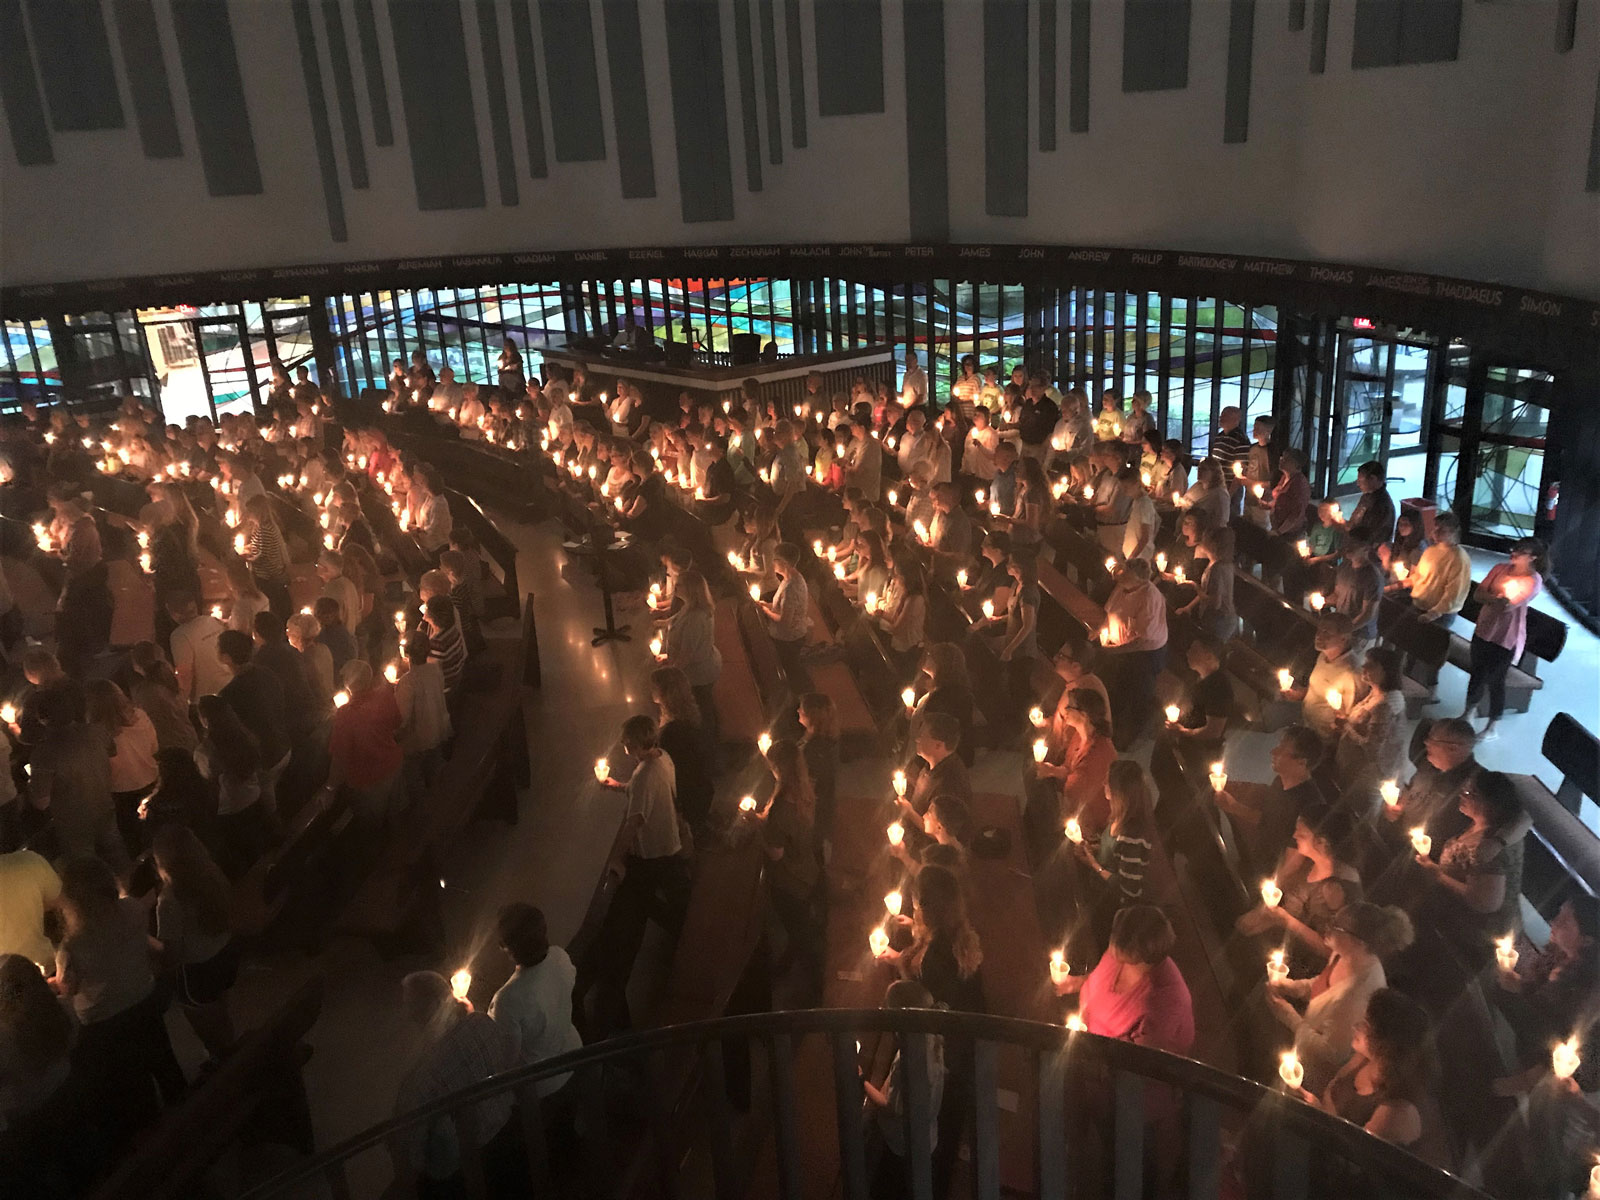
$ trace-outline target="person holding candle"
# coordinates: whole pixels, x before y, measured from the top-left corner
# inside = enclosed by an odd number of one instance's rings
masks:
[[[1207,633],[1198,633],[1185,650],[1186,663],[1196,678],[1188,690],[1186,702],[1178,705],[1179,719],[1167,722],[1157,736],[1151,759],[1151,772],[1160,784],[1158,796],[1174,798],[1179,804],[1158,805],[1155,814],[1162,831],[1171,830],[1189,806],[1183,801],[1190,793],[1184,787],[1185,775],[1197,779],[1209,769],[1209,764],[1222,759],[1229,725],[1240,716],[1230,677],[1222,670],[1222,647],[1219,640]]]
[[[466,671],[467,649],[453,601],[446,592],[428,597],[423,605],[424,617],[415,635],[425,640],[429,648],[429,660],[439,662],[443,674],[447,695],[454,704]],[[324,623],[326,598],[317,602],[316,613],[319,624]],[[335,663],[339,654],[335,651]]]
[[[797,719],[803,731],[801,745],[806,761],[807,770],[816,798],[815,828],[825,864],[829,860],[836,804],[837,780],[839,765],[839,732],[837,710],[831,698],[826,693],[808,692],[801,696],[797,709]]]
[[[1303,1100],[1349,1122],[1445,1171],[1452,1163],[1448,1133],[1430,1088],[1435,1068],[1432,1033],[1427,1012],[1415,999],[1387,986],[1372,993],[1363,1018],[1355,1024],[1351,1039],[1352,1055],[1319,1096],[1303,1088],[1298,1093]]]
[[[1315,639],[1317,657],[1305,685],[1296,686],[1285,693],[1285,699],[1303,703],[1303,722],[1323,738],[1333,740],[1340,730],[1336,714],[1348,712],[1353,705],[1357,688],[1357,664],[1352,648],[1352,626],[1348,616],[1336,612],[1319,617]],[[1330,692],[1338,695],[1338,708],[1329,700]]]
[[[1079,687],[1068,691],[1065,707],[1058,710],[1063,735],[1067,735],[1059,751],[1059,761],[1049,761],[1055,754],[1033,767],[1033,781],[1026,786],[1027,797],[1023,814],[1023,826],[1031,863],[1037,868],[1053,854],[1062,839],[1064,818],[1075,815],[1086,838],[1098,837],[1109,819],[1109,801],[1106,791],[1110,768],[1117,755],[1103,698],[1095,690]]]
[[[809,676],[801,657],[810,627],[809,592],[806,582],[798,567],[799,550],[793,543],[782,542],[774,550],[774,569],[779,582],[771,601],[756,601],[757,607],[767,620],[767,629],[791,692],[796,695],[810,689]]]
[[[1404,764],[1407,745],[1407,725],[1399,653],[1387,647],[1376,647],[1368,653],[1361,669],[1366,691],[1353,705],[1334,714],[1338,733],[1334,754],[1337,774],[1343,786],[1342,801],[1358,812],[1374,815],[1379,801],[1378,787],[1382,780],[1397,778]]]
[[[1487,990],[1489,1000],[1505,1019],[1514,1034],[1517,1072],[1494,1083],[1496,1096],[1526,1095],[1550,1070],[1551,1046],[1577,1032],[1587,1051],[1574,1078],[1580,1091],[1590,1094],[1600,1089],[1600,1053],[1595,1052],[1600,1023],[1600,902],[1587,893],[1574,892],[1566,899],[1550,922],[1548,944],[1541,950],[1526,942],[1511,970],[1502,965],[1496,972],[1496,987]]]
[[[407,665],[393,686],[394,700],[402,722],[395,737],[404,754],[403,771],[408,795],[413,803],[420,799],[434,780],[444,760],[445,749],[454,732],[448,705],[443,673],[439,662],[430,660],[427,638],[415,637],[407,641],[402,653]]]
[[[1525,644],[1528,606],[1542,589],[1546,550],[1543,542],[1535,538],[1520,540],[1510,551],[1509,562],[1495,565],[1473,592],[1480,608],[1471,643],[1471,666],[1463,719],[1468,719],[1487,693],[1489,721],[1479,735],[1481,740],[1497,737],[1497,725],[1505,709],[1505,678],[1512,664],[1522,656]]]
[[[1345,540],[1341,562],[1336,569],[1331,604],[1334,611],[1348,618],[1352,629],[1352,647],[1358,651],[1376,639],[1379,609],[1383,591],[1384,576],[1374,559],[1372,545],[1363,537],[1352,532]]]
[[[1191,616],[1202,632],[1225,644],[1238,632],[1238,617],[1234,602],[1234,533],[1227,526],[1207,530],[1201,540],[1202,560],[1205,566],[1199,577],[1193,599],[1173,610],[1175,615]]]
[[[320,627],[315,615],[302,613],[291,617],[286,624],[286,636],[291,646],[300,657],[320,716],[325,718],[330,708],[336,680],[331,650],[319,638]]]
[[[349,788],[351,801],[359,816],[372,825],[380,825],[390,819],[395,809],[404,753],[396,739],[403,723],[393,688],[364,661],[357,659],[346,664],[339,679],[350,701],[335,709],[329,746],[330,764],[327,785],[330,790]]]
[[[1154,708],[1154,681],[1165,664],[1168,635],[1166,599],[1152,581],[1152,563],[1137,558],[1121,565],[1105,609],[1109,636],[1102,640],[1102,671],[1113,700],[1113,716],[1119,747],[1126,747],[1139,737]]]
[[[1241,854],[1256,876],[1265,876],[1275,869],[1283,852],[1291,843],[1297,822],[1303,813],[1323,811],[1331,804],[1313,773],[1325,754],[1323,743],[1314,730],[1304,725],[1291,725],[1282,731],[1270,754],[1274,780],[1258,801],[1241,799],[1224,789],[1213,793],[1217,807],[1231,818],[1240,842]]]
[[[239,951],[234,939],[230,884],[194,831],[181,824],[167,824],[152,839],[152,855],[161,886],[155,905],[157,949],[174,978],[174,998],[215,1064],[233,1047],[236,1036],[226,1000],[237,976]]]
[[[1053,714],[1052,721],[1057,720],[1068,705],[1070,693],[1074,688],[1087,688],[1099,694],[1106,712],[1110,712],[1110,698],[1104,682],[1086,666],[1084,660],[1089,652],[1088,643],[1066,639],[1057,649],[1051,663],[1056,678],[1061,682],[1061,690],[1045,708]],[[1048,690],[1041,699],[1050,699],[1051,694]]]
[[[900,817],[910,828],[920,829],[922,816],[935,795],[950,795],[970,804],[973,794],[966,767],[958,753],[961,735],[960,721],[947,713],[933,712],[918,720],[914,741],[918,761],[912,764],[911,772],[914,776],[907,795],[899,799]]]
[[[1360,539],[1370,546],[1389,542],[1393,536],[1396,518],[1396,507],[1386,485],[1385,469],[1382,463],[1368,460],[1357,469],[1357,485],[1360,491],[1360,498],[1348,522],[1348,536]]]
[[[1343,807],[1318,807],[1300,813],[1295,822],[1292,842],[1279,861],[1271,879],[1279,893],[1278,904],[1261,903],[1238,918],[1234,928],[1251,939],[1266,934],[1275,944],[1287,934],[1290,961],[1296,970],[1319,970],[1330,953],[1328,934],[1338,913],[1347,905],[1362,899],[1363,891],[1358,869],[1352,863],[1357,831],[1357,819]]]
[[[1452,718],[1428,722],[1422,730],[1422,758],[1395,806],[1384,805],[1380,831],[1392,853],[1411,855],[1406,831],[1420,824],[1430,837],[1436,854],[1451,838],[1464,831],[1469,824],[1459,808],[1460,795],[1481,769],[1474,755],[1476,734],[1469,721]],[[1392,880],[1386,876],[1385,886]]]
[[[118,829],[131,855],[144,849],[145,839],[137,813],[140,802],[149,795],[157,780],[155,757],[158,749],[158,735],[148,715],[135,705],[115,682],[104,679],[90,680],[86,688],[88,722],[99,729],[111,744],[110,783]]]
[[[679,811],[699,840],[708,838],[715,785],[716,747],[707,736],[699,707],[686,675],[681,669],[669,666],[652,671],[650,678],[651,694],[659,715],[659,745],[674,764]]]
[[[274,611],[286,616],[289,611],[288,556],[281,528],[276,519],[271,499],[264,494],[258,494],[243,504],[245,548],[240,556],[247,562],[260,590],[266,594]]]
[[[862,1073],[863,1117],[866,1124],[866,1153],[870,1195],[877,1197],[898,1197],[905,1194],[907,1174],[906,1107],[902,1036],[896,1035],[894,1056],[881,1085]],[[939,1150],[947,1071],[944,1040],[939,1036],[909,1035],[924,1037],[928,1088],[929,1148],[937,1154]],[[887,1009],[929,1009],[938,1005],[927,989],[915,980],[904,979],[893,982],[887,990],[883,1006]]]
[[[515,902],[500,907],[495,920],[496,939],[514,967],[510,978],[495,993],[486,1011],[491,1019],[516,1036],[518,1062],[528,1066],[581,1048],[582,1039],[574,1024],[572,1000],[577,972],[565,948],[551,944],[544,912],[529,903]],[[572,1111],[576,1098],[565,1088],[574,1076],[570,1072],[541,1080],[534,1088],[540,1102],[540,1114],[546,1132],[558,1145],[572,1139]]]
[[[1434,542],[1426,547],[1405,579],[1388,584],[1390,591],[1409,593],[1411,603],[1424,621],[1446,621],[1461,610],[1472,587],[1470,555],[1460,546],[1460,520],[1451,512],[1436,514],[1433,523]]]
[[[715,698],[715,684],[722,671],[722,658],[714,637],[715,608],[709,586],[702,572],[691,567],[680,574],[673,594],[678,602],[677,610],[667,623],[663,639],[663,665],[682,671],[692,691],[710,746],[717,747],[718,725]]]
[[[974,698],[966,660],[959,646],[949,642],[936,642],[927,646],[923,653],[920,672],[927,682],[908,716],[903,764],[909,766],[909,758],[915,754],[916,728],[920,720],[935,713],[945,713],[955,718],[960,726],[960,745],[958,753],[963,763],[970,768],[974,760]]]
[[[1351,1056],[1353,1031],[1365,1013],[1371,996],[1387,985],[1382,959],[1406,948],[1414,938],[1410,919],[1397,907],[1382,907],[1358,900],[1343,906],[1330,920],[1326,936],[1328,960],[1315,977],[1289,978],[1268,985],[1266,1003],[1272,1014],[1294,1036],[1294,1051],[1303,1069],[1305,1089],[1314,1094],[1322,1092]]]
[[[926,635],[927,601],[925,579],[921,564],[915,553],[907,548],[891,550],[891,578],[887,605],[879,609],[879,626],[888,637],[887,650],[892,662],[898,667],[901,679],[914,672]]]
[[[1147,771],[1138,762],[1123,758],[1110,764],[1105,791],[1109,800],[1109,815],[1098,839],[1071,842],[1073,891],[1078,901],[1079,931],[1089,933],[1095,948],[1091,954],[1076,950],[1071,957],[1078,962],[1096,958],[1108,939],[1115,913],[1142,900],[1146,875],[1155,840],[1152,812],[1156,788]]]
[[[821,852],[815,826],[816,810],[815,795],[800,745],[788,739],[778,739],[767,751],[764,759],[775,780],[774,794],[759,814],[768,900],[776,925],[783,930],[783,951],[771,962],[771,977],[776,981],[797,965],[800,971],[801,994],[807,1004],[821,997],[826,919],[823,911],[824,897],[821,888]]]

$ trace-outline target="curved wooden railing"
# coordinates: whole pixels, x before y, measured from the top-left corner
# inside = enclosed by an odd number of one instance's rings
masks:
[[[697,1149],[709,1156],[718,1200],[770,1191],[786,1200],[801,1195],[802,1179],[816,1183],[819,1165],[837,1173],[846,1200],[864,1200],[868,1193],[859,1063],[873,1057],[873,1035],[895,1037],[902,1057],[911,1196],[932,1197],[928,1037],[942,1036],[947,1060],[970,1054],[975,1100],[969,1131],[975,1195],[999,1197],[1000,1113],[994,1070],[1000,1054],[1023,1054],[1032,1061],[1039,1095],[1033,1151],[1039,1197],[1064,1197],[1078,1192],[1085,1163],[1098,1157],[1104,1196],[1139,1197],[1151,1162],[1145,1093],[1152,1085],[1176,1088],[1185,1136],[1175,1153],[1187,1197],[1223,1196],[1226,1178],[1237,1177],[1248,1196],[1281,1200],[1319,1196],[1407,1197],[1413,1200],[1488,1200],[1475,1188],[1354,1126],[1270,1088],[1183,1057],[1042,1023],[934,1010],[804,1010],[733,1017],[630,1034],[487,1080],[357,1134],[248,1194],[245,1200],[269,1200],[319,1176],[340,1196],[349,1195],[344,1168],[354,1159],[441,1117],[454,1123],[460,1146],[475,1145],[474,1105],[508,1093],[516,1094],[535,1195],[553,1194],[535,1084],[558,1075],[631,1065],[647,1083],[649,1119],[632,1161],[655,1179],[634,1179],[652,1193],[681,1194],[675,1175]],[[764,1113],[774,1125],[776,1188],[733,1163],[727,1063],[740,1048],[767,1056],[769,1088]],[[794,1060],[810,1038],[822,1039],[832,1063],[832,1129],[799,1128]],[[481,1165],[470,1153],[462,1161],[469,1196],[485,1195]],[[662,1094],[662,1083],[682,1079],[681,1094]],[[621,1183],[629,1174],[619,1160],[612,1177]],[[820,1145],[824,1132],[838,1144]]]

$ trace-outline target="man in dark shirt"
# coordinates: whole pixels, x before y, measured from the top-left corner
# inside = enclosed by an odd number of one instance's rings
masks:
[[[1377,638],[1378,619],[1384,581],[1382,571],[1372,559],[1372,549],[1367,539],[1352,532],[1344,539],[1342,560],[1336,571],[1332,602],[1333,611],[1350,618],[1355,649],[1359,650]]]
[[[1018,433],[1030,456],[1042,457],[1060,416],[1059,406],[1046,395],[1043,378],[1036,375],[1028,384],[1017,418]]]
[[[1348,523],[1346,537],[1360,537],[1373,546],[1392,541],[1396,517],[1394,502],[1387,489],[1383,465],[1376,461],[1370,461],[1358,467],[1357,482],[1362,494]]]
[[[359,654],[359,647],[353,635],[344,625],[341,606],[335,598],[324,596],[315,602],[314,613],[320,628],[317,641],[327,647],[331,653],[336,679],[341,675],[344,665]]]
[[[1224,741],[1230,722],[1236,718],[1238,709],[1230,679],[1221,668],[1222,645],[1213,637],[1203,633],[1197,634],[1186,649],[1186,662],[1197,678],[1190,689],[1187,704],[1177,703],[1178,720],[1167,720],[1152,752],[1151,773],[1157,782],[1160,799],[1156,814],[1164,832],[1189,811],[1186,801],[1209,772],[1210,764],[1223,758]]]
[[[710,525],[723,525],[733,513],[736,483],[732,467],[727,460],[727,438],[713,434],[706,439],[706,446],[711,456],[702,487],[703,495],[697,505],[701,518]]]
[[[271,805],[274,799],[277,781],[288,764],[291,746],[287,730],[288,718],[283,689],[276,675],[265,668],[252,662],[254,647],[251,637],[241,631],[229,629],[219,634],[217,641],[218,659],[232,678],[218,693],[256,738],[260,749],[263,798]]]
[[[266,609],[254,617],[254,635],[255,649],[251,662],[275,676],[281,689],[287,717],[287,729],[292,739],[298,739],[309,733],[317,723],[318,705],[312,683],[306,672],[306,659],[287,642],[284,619]]]
[[[1293,725],[1284,729],[1270,754],[1275,780],[1258,798],[1237,798],[1227,790],[1214,793],[1218,807],[1233,820],[1243,858],[1252,874],[1261,878],[1272,875],[1284,851],[1291,843],[1296,822],[1302,813],[1330,801],[1312,773],[1325,753],[1321,738],[1307,726]]]
[[[1241,429],[1241,413],[1237,406],[1226,406],[1219,411],[1218,428],[1210,440],[1209,455],[1222,468],[1225,482],[1229,492],[1232,515],[1239,515],[1243,491],[1243,485],[1234,468],[1235,463],[1243,464],[1248,460],[1251,444],[1250,438]]]
[[[970,806],[973,794],[965,765],[958,754],[961,733],[959,720],[947,713],[935,712],[920,719],[916,733],[915,746],[918,757],[925,766],[918,772],[907,797],[901,799],[900,804],[909,823],[920,829],[922,816],[935,796],[952,796]]]

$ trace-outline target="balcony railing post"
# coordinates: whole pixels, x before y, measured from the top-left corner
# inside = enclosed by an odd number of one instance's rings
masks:
[[[997,1044],[987,1040],[975,1040],[973,1044],[974,1082],[974,1102],[972,1143],[973,1193],[976,1200],[998,1200],[1000,1196]]]
[[[1114,1076],[1114,1194],[1117,1200],[1140,1200],[1143,1193],[1145,1122],[1144,1079],[1130,1072],[1118,1070]]]
[[[859,1056],[853,1036],[846,1032],[831,1035],[841,1172],[846,1200],[868,1200],[868,1184],[866,1172],[863,1120],[863,1090],[860,1077]]]
[[[1191,1093],[1188,1098],[1188,1174],[1189,1200],[1216,1200],[1220,1193],[1222,1156],[1221,1152],[1220,1107],[1214,1099]]]
[[[1038,1086],[1037,1125],[1039,1196],[1063,1196],[1066,1192],[1065,1091],[1067,1055],[1064,1049],[1040,1053],[1036,1059]]]
[[[776,1034],[768,1042],[774,1112],[774,1129],[776,1146],[779,1193],[783,1200],[801,1200],[801,1152],[797,1130],[794,1087],[793,1042],[789,1034]]]
[[[545,1133],[541,1099],[538,1094],[538,1085],[530,1083],[517,1089],[518,1114],[531,1190],[534,1195],[546,1195],[551,1191],[549,1153]],[[566,1086],[577,1088],[577,1081],[574,1075]]]
[[[732,1200],[738,1193],[734,1172],[731,1110],[728,1095],[722,1040],[709,1039],[702,1048],[702,1067],[707,1103],[707,1112],[710,1129],[710,1146],[715,1190],[718,1200]]]
[[[450,1115],[456,1135],[459,1162],[469,1200],[487,1200],[487,1188],[482,1159],[482,1146],[479,1136],[479,1124],[475,1105],[467,1104],[451,1111]]]
[[[931,1123],[933,1115],[930,1092],[929,1051],[934,1034],[906,1033],[899,1036],[901,1064],[905,1089],[904,1119],[907,1167],[913,1200],[932,1200],[932,1166]]]

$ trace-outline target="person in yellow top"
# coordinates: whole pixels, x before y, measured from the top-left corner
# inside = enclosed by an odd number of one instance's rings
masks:
[[[1409,591],[1412,603],[1424,620],[1431,621],[1443,620],[1461,611],[1471,586],[1471,563],[1469,555],[1459,544],[1460,528],[1459,518],[1450,513],[1440,513],[1434,520],[1434,543],[1424,550],[1416,567],[1407,578],[1390,584],[1392,590]]]

